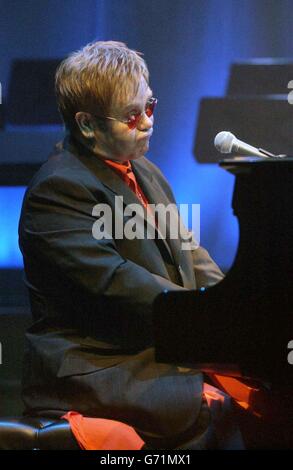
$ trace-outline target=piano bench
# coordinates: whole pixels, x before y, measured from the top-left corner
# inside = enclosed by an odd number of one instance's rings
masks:
[[[64,419],[52,419],[37,417],[20,417],[16,418],[0,418],[0,450],[79,450],[80,448],[72,433],[68,421]]]

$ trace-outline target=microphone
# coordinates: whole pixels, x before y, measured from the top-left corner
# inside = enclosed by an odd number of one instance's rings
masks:
[[[214,140],[214,144],[217,150],[221,153],[228,154],[233,152],[242,155],[257,156],[262,158],[266,158],[277,157],[277,156],[260,148],[256,148],[242,141],[237,139],[231,132],[226,131],[222,131],[216,135]]]

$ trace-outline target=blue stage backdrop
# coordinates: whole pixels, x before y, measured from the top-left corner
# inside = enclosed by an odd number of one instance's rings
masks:
[[[44,0],[40,2],[36,0],[12,0],[8,2],[1,0],[0,11],[0,71],[4,97],[7,90],[11,60],[15,58],[30,58],[61,57],[90,41],[97,39],[125,41],[130,47],[143,52],[150,69],[151,86],[159,101],[154,133],[149,158],[161,168],[169,180],[179,203],[201,203],[201,242],[225,270],[231,266],[237,248],[238,227],[231,210],[231,201],[234,178],[215,165],[199,165],[191,154],[200,98],[204,96],[220,96],[224,94],[230,64],[236,60],[263,57],[289,57],[293,55],[292,29],[293,17],[293,6],[290,0],[90,0]],[[1,266],[13,266],[20,263],[15,247],[16,241],[17,217],[23,189],[1,189],[1,217],[0,260]]]
[[[0,187],[0,209],[1,219],[0,242],[0,268],[17,268],[22,266],[22,259],[21,254],[18,248],[18,232],[17,230],[21,204],[22,199],[25,191],[25,187]]]

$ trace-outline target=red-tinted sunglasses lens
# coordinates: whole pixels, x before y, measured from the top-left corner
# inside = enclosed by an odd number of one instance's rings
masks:
[[[151,117],[153,115],[154,111],[154,109],[157,103],[157,99],[156,98],[152,98],[147,104],[145,110],[145,114],[149,117]],[[130,121],[127,123],[130,130],[131,129],[132,130],[137,127],[142,115],[143,114],[139,113],[138,114],[132,117],[131,121]]]
[[[130,121],[129,120],[127,124],[129,128],[130,130],[131,128],[131,130],[137,127],[138,124],[141,117],[141,114],[140,113],[138,114],[134,116],[133,115]]]
[[[146,115],[149,117],[151,117],[153,115],[155,107],[157,103],[157,99],[155,98],[154,98],[148,103],[147,104],[145,111]]]

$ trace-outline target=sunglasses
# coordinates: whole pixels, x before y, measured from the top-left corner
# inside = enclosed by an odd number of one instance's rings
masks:
[[[113,120],[114,121],[118,121],[127,124],[128,128],[131,130],[136,129],[141,119],[143,114],[146,114],[147,117],[151,117],[153,115],[155,107],[157,103],[157,98],[152,97],[147,101],[144,112],[132,113],[128,118],[124,120],[115,118],[108,116],[104,117],[103,119]],[[94,117],[100,118],[102,118],[98,116]]]

